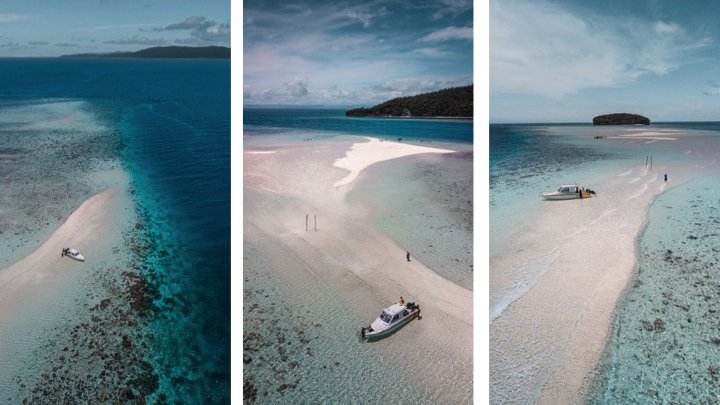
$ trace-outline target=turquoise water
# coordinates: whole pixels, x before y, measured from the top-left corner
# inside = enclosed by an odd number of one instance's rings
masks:
[[[717,265],[720,261],[720,179],[715,175],[701,178],[674,188],[659,196],[650,209],[647,226],[638,241],[639,255],[635,277],[618,309],[611,338],[593,390],[589,398],[590,403],[715,403],[720,395],[720,333],[719,312],[720,276]]]
[[[124,243],[117,247],[117,257],[105,268],[114,270],[103,278],[87,279],[88,296],[99,301],[107,297],[118,310],[130,308],[118,321],[110,312],[79,311],[51,331],[52,341],[37,344],[35,368],[23,372],[23,398],[35,401],[56,397],[83,398],[90,393],[106,392],[112,398],[189,403],[229,403],[230,387],[230,61],[213,60],[136,60],[15,58],[0,60],[4,80],[0,84],[0,155],[11,155],[13,183],[26,178],[26,189],[12,195],[12,201],[29,206],[28,188],[39,194],[32,198],[54,202],[34,211],[19,207],[27,217],[12,225],[14,246],[0,244],[3,261],[13,261],[25,254],[64,220],[69,213],[104,184],[99,174],[103,163],[121,165],[130,175],[134,210],[123,232]],[[80,349],[102,345],[117,349],[127,360],[108,370],[71,360],[67,376],[52,371],[74,358],[53,350],[39,350],[43,344],[59,344],[63,341],[72,342]],[[22,136],[31,132],[14,130],[15,116],[34,114],[46,121],[48,114],[62,118],[72,113],[78,104],[87,117],[81,130],[30,128],[44,137]],[[44,184],[63,184],[74,181],[78,174],[86,174],[76,190],[48,195],[54,188]],[[28,386],[36,373],[46,377],[41,383],[58,394],[45,394],[41,386]],[[95,315],[106,328],[85,328]],[[111,354],[90,351],[99,361]]]

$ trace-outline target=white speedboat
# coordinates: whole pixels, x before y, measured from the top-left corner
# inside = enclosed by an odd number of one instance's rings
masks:
[[[84,262],[86,258],[75,249],[71,248],[66,248],[68,249],[64,252],[66,256],[78,261]]]
[[[547,200],[563,200],[574,199],[589,198],[596,193],[593,190],[587,189],[576,184],[570,185],[561,185],[557,191],[541,193],[540,196]]]
[[[395,332],[415,318],[420,316],[420,306],[408,301],[408,304],[400,304],[396,303],[389,307],[384,309],[378,318],[367,327],[361,328],[361,339],[365,340],[376,339],[388,336]]]

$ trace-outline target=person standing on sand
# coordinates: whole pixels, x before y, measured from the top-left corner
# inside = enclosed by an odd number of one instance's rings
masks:
[[[406,254],[406,258],[408,262],[412,261],[410,259],[410,255],[409,250]]]
[[[667,182],[667,174],[664,174],[664,181]]]

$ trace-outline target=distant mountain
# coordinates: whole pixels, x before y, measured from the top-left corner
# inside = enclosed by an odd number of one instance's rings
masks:
[[[358,108],[347,111],[345,116],[356,117],[426,117],[469,118],[473,117],[473,85],[450,88],[412,96],[395,98],[369,108]]]
[[[203,58],[226,59],[231,57],[231,48],[219,46],[192,47],[178,46],[166,46],[164,47],[153,47],[133,52],[94,53],[63,55],[60,57],[76,57],[80,58],[95,57],[140,58]]]
[[[633,125],[638,124],[647,125],[651,124],[649,118],[637,114],[623,113],[614,113],[612,114],[600,115],[593,118],[593,125]]]

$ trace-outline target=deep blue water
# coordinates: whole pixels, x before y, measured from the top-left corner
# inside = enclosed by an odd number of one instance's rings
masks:
[[[0,100],[71,99],[86,100],[96,107],[105,123],[120,131],[123,147],[120,152],[134,182],[136,203],[147,217],[149,225],[157,228],[147,232],[158,236],[154,243],[167,245],[173,255],[147,264],[174,282],[174,298],[182,303],[177,308],[167,307],[164,311],[176,311],[159,316],[155,326],[160,334],[174,328],[178,333],[169,342],[154,348],[157,358],[174,359],[189,377],[182,384],[189,397],[202,398],[201,402],[229,402],[230,386],[230,61],[224,60],[75,59],[45,58],[0,59]]]
[[[325,131],[331,133],[341,133],[359,135],[396,138],[400,137],[410,140],[428,140],[473,143],[472,121],[464,120],[446,120],[379,118],[364,118],[346,117],[344,109],[302,109],[244,108],[244,131],[246,135],[259,134],[290,129],[299,130]]]

